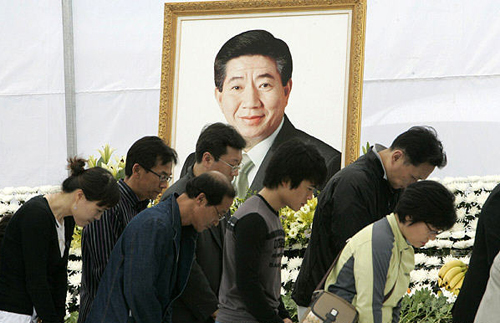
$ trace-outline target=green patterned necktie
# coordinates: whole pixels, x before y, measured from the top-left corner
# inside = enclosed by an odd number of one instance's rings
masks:
[[[250,158],[247,154],[243,154],[242,163],[243,165],[237,176],[236,181],[237,197],[242,198],[244,198],[249,187],[248,178],[248,174],[250,171],[254,166],[254,164]]]

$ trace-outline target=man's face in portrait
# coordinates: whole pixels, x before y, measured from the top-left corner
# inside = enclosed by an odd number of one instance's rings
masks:
[[[291,78],[284,87],[274,59],[260,55],[246,55],[229,60],[226,65],[226,76],[224,80],[222,93],[216,88],[215,95],[221,109],[228,123],[235,127],[238,131],[247,141],[247,149],[251,148],[274,132],[282,121],[292,86]]]

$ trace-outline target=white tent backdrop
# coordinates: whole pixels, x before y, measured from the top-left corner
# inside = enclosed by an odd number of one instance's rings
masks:
[[[432,174],[437,177],[499,174],[500,149],[494,144],[500,132],[500,5],[497,0],[482,0],[474,1],[368,0],[361,142],[389,144],[396,135],[417,124],[431,125],[436,128],[448,152],[449,166]],[[163,19],[163,1],[104,1],[73,1],[77,135],[77,150],[81,156],[96,155],[96,149],[109,142],[121,156],[135,140],[145,135],[158,134],[158,121]],[[66,134],[62,24],[62,10],[60,1],[46,0],[16,1],[0,0],[0,188],[11,186],[33,186],[59,183],[65,178]]]

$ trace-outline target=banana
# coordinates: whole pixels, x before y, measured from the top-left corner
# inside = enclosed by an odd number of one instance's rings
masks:
[[[461,266],[466,266],[463,262],[457,259],[453,259],[451,260],[442,266],[438,273],[438,275],[442,280],[444,277],[450,269],[458,266],[463,267]]]
[[[443,279],[443,283],[446,285],[450,285],[449,284],[454,277],[458,274],[464,271],[465,271],[465,267],[457,266],[455,266],[447,271]]]
[[[464,279],[464,278],[463,276],[460,280],[451,291],[456,295],[458,295],[461,289]]]
[[[452,290],[456,287],[459,282],[464,278],[465,273],[466,272],[462,271],[453,276],[453,277],[449,283],[447,287],[447,289],[451,291]]]

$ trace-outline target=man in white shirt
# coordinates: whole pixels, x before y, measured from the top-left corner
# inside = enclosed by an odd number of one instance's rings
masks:
[[[262,189],[265,170],[274,152],[280,144],[292,138],[298,138],[307,143],[314,145],[326,161],[328,171],[327,180],[340,169],[341,159],[341,153],[322,141],[295,128],[285,114],[285,110],[292,87],[292,59],[290,51],[286,43],[264,30],[250,30],[237,35],[228,40],[221,48],[216,57],[214,65],[215,97],[228,123],[235,127],[248,143],[243,158],[243,166],[236,180],[239,197],[245,196],[246,190],[240,188],[246,185],[253,191],[258,191]],[[194,157],[189,156],[185,163],[181,177],[193,163]]]

